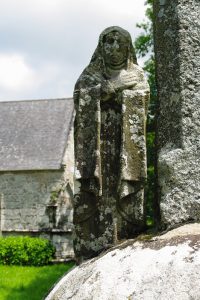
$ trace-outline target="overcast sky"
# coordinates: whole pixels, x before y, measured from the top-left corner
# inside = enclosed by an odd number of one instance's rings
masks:
[[[0,0],[0,101],[49,98],[68,97],[72,96],[74,84],[83,70],[88,64],[93,53],[97,45],[99,35],[107,26],[117,25],[122,27],[130,32],[134,40],[140,31],[136,27],[136,23],[141,22],[144,18],[145,9],[144,4],[145,0]]]

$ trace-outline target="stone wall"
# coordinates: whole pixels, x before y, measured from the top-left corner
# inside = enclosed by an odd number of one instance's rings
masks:
[[[72,228],[72,210],[73,182],[73,132],[71,130],[63,161],[64,165],[63,170],[50,171],[46,170],[42,171],[29,171],[7,172],[0,172],[0,230],[3,236],[11,234],[18,235],[24,235],[43,236],[51,240],[56,247],[57,251],[57,258],[73,257]]]

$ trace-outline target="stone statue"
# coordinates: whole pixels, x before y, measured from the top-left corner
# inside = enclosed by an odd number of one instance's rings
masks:
[[[74,208],[74,223],[75,231],[74,248],[76,256],[83,259],[93,257],[103,250],[115,244],[120,240],[135,237],[144,227],[144,185],[146,177],[146,159],[145,126],[149,93],[149,88],[142,69],[138,66],[130,35],[127,31],[119,27],[114,26],[106,29],[101,33],[98,45],[92,57],[90,64],[85,69],[79,78],[75,86],[74,99],[76,115],[74,124],[75,150],[75,185]]]

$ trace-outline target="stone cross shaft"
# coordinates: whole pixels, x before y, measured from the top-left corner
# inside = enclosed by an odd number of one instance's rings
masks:
[[[155,45],[156,61],[157,83],[159,103],[157,121],[157,157],[158,199],[160,203],[161,223],[163,228],[176,226],[178,224],[193,221],[200,221],[200,104],[200,14],[200,0],[155,0],[154,4],[155,18]]]

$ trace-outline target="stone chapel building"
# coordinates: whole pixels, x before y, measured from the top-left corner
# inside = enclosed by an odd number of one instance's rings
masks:
[[[18,101],[0,102],[0,233],[2,236],[13,235],[27,235],[45,237],[51,240],[56,247],[56,257],[59,259],[73,257],[72,228],[72,210],[73,182],[74,152],[73,147],[73,99],[56,99],[24,101]]]

